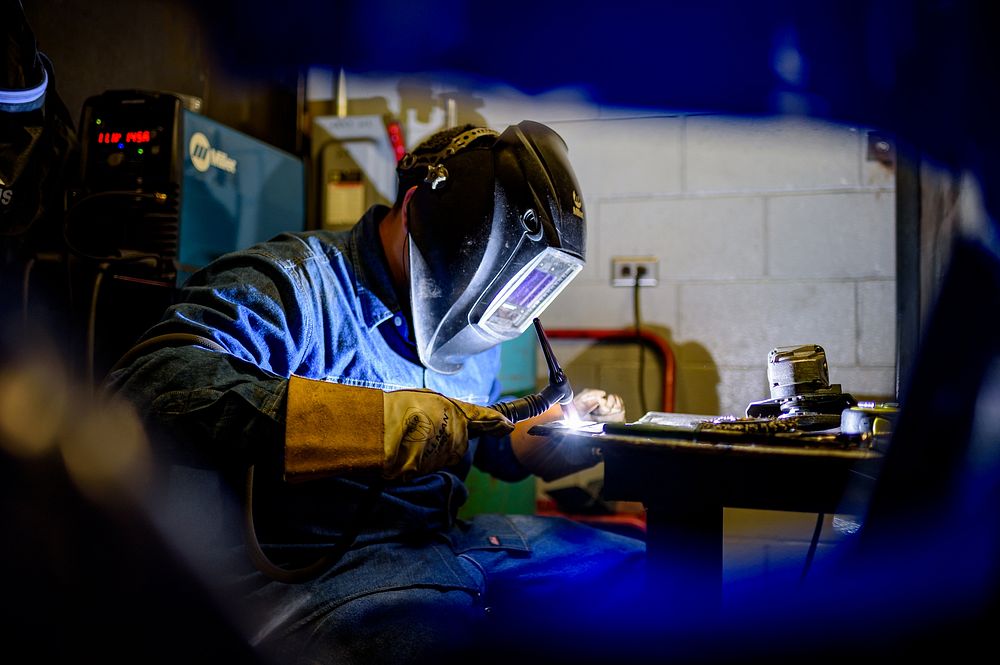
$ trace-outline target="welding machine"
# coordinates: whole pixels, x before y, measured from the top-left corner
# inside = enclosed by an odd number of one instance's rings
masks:
[[[81,117],[81,150],[78,186],[72,191],[66,225],[66,238],[71,250],[80,256],[127,266],[152,278],[181,284],[190,273],[225,253],[266,240],[282,232],[305,229],[303,160],[195,112],[200,100],[167,93],[115,89],[86,100]]]
[[[77,298],[77,321],[85,332],[88,375],[108,366],[163,314],[178,289],[192,273],[222,255],[267,240],[284,231],[302,231],[305,227],[305,186],[303,161],[294,156],[198,113],[199,99],[169,93],[114,89],[86,100],[81,113],[79,170],[68,194],[63,237],[73,263],[73,284],[92,284],[88,298]]]

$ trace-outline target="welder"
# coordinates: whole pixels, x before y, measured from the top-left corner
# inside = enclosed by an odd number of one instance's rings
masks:
[[[469,125],[438,131],[399,161],[397,199],[393,207],[373,206],[350,231],[290,233],[216,260],[187,280],[179,299],[109,376],[108,385],[137,404],[153,437],[169,451],[171,463],[210,471],[232,495],[246,499],[242,526],[247,545],[236,547],[219,586],[245,595],[258,648],[282,662],[420,662],[470,654],[501,653],[514,643],[540,656],[544,645],[565,655],[575,648],[599,648],[641,587],[642,543],[567,520],[519,515],[479,515],[464,521],[456,516],[468,493],[463,481],[472,465],[502,480],[517,481],[534,474],[550,480],[597,463],[592,452],[526,433],[534,423],[561,415],[558,408],[516,425],[488,405],[499,399],[499,344],[520,335],[584,265],[586,213],[562,137],[540,123],[524,121],[501,132]],[[599,390],[585,388],[573,398],[574,410],[592,419],[624,420],[622,400]]]

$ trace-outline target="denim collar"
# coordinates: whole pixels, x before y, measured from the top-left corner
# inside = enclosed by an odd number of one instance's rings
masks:
[[[357,277],[357,291],[365,324],[372,329],[401,311],[391,278],[378,229],[381,221],[390,209],[383,205],[373,205],[364,215],[351,231],[351,248],[350,255]]]

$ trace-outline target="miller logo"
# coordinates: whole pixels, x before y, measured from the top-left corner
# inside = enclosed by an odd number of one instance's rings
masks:
[[[195,132],[191,137],[189,143],[189,153],[192,164],[197,171],[204,172],[210,167],[215,167],[227,172],[235,174],[237,169],[237,161],[229,157],[227,153],[212,147],[206,135],[200,132]]]
[[[573,207],[572,213],[576,216],[583,220],[584,214],[582,209],[583,203],[576,191],[572,191]]]

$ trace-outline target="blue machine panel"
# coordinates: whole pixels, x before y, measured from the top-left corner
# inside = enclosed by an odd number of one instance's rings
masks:
[[[305,230],[304,166],[301,159],[204,116],[185,110],[183,114],[183,176],[181,198],[181,222],[178,257],[178,286],[194,271],[226,253],[268,240],[282,232]]]

